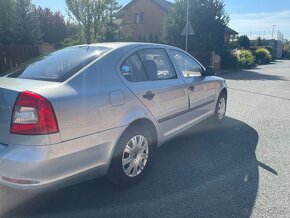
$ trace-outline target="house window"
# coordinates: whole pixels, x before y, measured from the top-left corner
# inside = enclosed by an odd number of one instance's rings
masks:
[[[135,16],[135,24],[143,24],[144,22],[144,12],[140,13],[136,13]]]

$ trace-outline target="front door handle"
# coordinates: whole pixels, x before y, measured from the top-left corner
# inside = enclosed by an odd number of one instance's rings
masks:
[[[191,85],[187,88],[191,91],[194,91],[195,90],[195,86]]]
[[[154,98],[155,94],[153,92],[149,91],[147,93],[143,95],[143,98],[150,100],[152,100]]]

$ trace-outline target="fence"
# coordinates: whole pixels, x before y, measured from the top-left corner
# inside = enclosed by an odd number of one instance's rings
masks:
[[[201,63],[205,66],[211,66],[215,67],[216,70],[219,70],[221,67],[221,57],[219,55],[212,51],[210,52],[202,52],[190,51],[192,52],[188,52],[193,56]]]
[[[29,60],[30,60],[50,51],[54,50],[54,46],[45,44],[43,45],[0,45],[0,76],[5,72]]]
[[[0,76],[5,72],[27,61],[43,54],[54,50],[54,46],[49,44],[43,44],[41,45],[17,45],[1,46],[0,44]],[[214,66],[217,70],[220,69],[220,64],[221,60],[219,55],[215,54],[215,52],[196,52],[192,51],[194,52],[190,52],[195,58],[205,66]]]

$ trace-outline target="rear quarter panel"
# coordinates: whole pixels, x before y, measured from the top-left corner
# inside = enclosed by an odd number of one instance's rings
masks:
[[[45,96],[53,105],[57,118],[60,131],[61,141],[65,141],[86,136],[111,129],[127,126],[136,119],[145,118],[154,121],[151,115],[121,81],[116,72],[115,65],[118,59],[125,54],[125,50],[119,49],[105,56],[86,68],[84,71],[62,85],[54,89],[48,90],[41,90],[39,94]]]

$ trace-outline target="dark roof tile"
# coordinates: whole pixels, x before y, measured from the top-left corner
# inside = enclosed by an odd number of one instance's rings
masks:
[[[226,26],[225,27],[225,32],[230,34],[232,35],[236,35],[239,33],[234,30]]]
[[[165,0],[150,0],[158,6],[165,11],[169,11],[173,5],[173,3]],[[137,1],[138,0],[133,0],[131,1],[120,10],[125,10]]]
[[[164,0],[152,0],[153,2],[163,9],[163,10],[168,11],[172,8],[173,4],[174,3]]]

